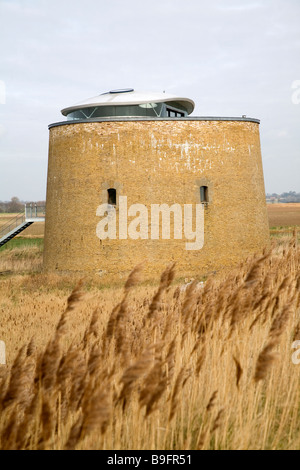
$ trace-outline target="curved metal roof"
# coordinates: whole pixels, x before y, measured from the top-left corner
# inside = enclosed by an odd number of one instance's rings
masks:
[[[189,115],[193,112],[195,105],[194,101],[188,98],[180,97],[171,94],[159,92],[146,92],[136,91],[131,88],[127,89],[113,90],[85,100],[82,102],[61,110],[62,114],[66,116],[70,113],[80,109],[98,106],[109,106],[132,105],[136,105],[149,103],[168,102],[176,102],[182,105],[186,109]]]

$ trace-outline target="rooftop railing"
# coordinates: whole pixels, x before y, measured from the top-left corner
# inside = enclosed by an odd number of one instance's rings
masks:
[[[32,203],[28,204],[25,204],[25,218],[27,219],[44,218],[45,216],[45,207],[44,205],[42,206]]]

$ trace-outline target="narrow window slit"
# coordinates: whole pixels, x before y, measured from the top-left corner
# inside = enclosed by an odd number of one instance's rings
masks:
[[[116,205],[116,190],[117,189],[111,188],[107,190],[108,196],[108,204],[112,205]]]
[[[200,189],[200,202],[203,203],[207,203],[209,202],[208,195],[208,187],[206,186],[201,186]]]

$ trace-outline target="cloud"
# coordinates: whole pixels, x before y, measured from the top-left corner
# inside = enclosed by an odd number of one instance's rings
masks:
[[[232,12],[242,12],[260,9],[265,7],[266,6],[262,3],[264,2],[251,3],[245,4],[247,3],[242,3],[239,1],[238,3],[231,5],[224,5],[224,4],[217,7],[217,9],[223,12],[225,11]]]

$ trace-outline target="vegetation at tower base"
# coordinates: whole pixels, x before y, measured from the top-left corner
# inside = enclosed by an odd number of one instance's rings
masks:
[[[2,304],[0,334],[7,345],[8,367],[0,366],[0,449],[297,449],[300,445],[299,412],[299,362],[292,360],[294,340],[300,340],[300,250],[295,236],[287,243],[276,245],[251,257],[225,276],[208,278],[204,285],[193,282],[183,289],[172,284],[177,266],[172,263],[165,269],[157,286],[141,287],[142,266],[137,266],[128,277],[123,289],[102,291],[88,290],[83,281],[77,283],[71,294],[58,290],[54,274],[40,274],[36,276],[3,280],[0,286]],[[14,353],[12,345],[19,345]]]

